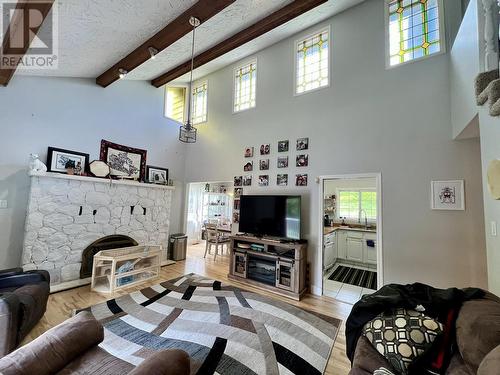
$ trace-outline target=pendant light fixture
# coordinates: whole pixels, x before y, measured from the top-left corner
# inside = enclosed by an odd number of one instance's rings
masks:
[[[191,17],[189,21],[190,25],[193,26],[192,48],[191,65],[190,77],[190,81],[188,89],[189,90],[188,99],[188,103],[187,120],[185,124],[180,127],[179,136],[179,141],[186,143],[195,143],[197,135],[197,129],[192,126],[191,121],[191,113],[192,91],[192,87],[194,64],[195,40],[195,33],[196,27],[200,26],[200,20],[195,17]]]

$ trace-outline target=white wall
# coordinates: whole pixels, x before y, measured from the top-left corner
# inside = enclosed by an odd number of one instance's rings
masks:
[[[497,226],[500,222],[500,201],[494,200],[489,193],[487,181],[487,169],[490,162],[495,159],[500,159],[500,151],[499,147],[500,133],[500,119],[489,115],[487,105],[479,110],[481,140],[481,154],[483,175],[484,197],[484,207],[486,234],[488,269],[488,281],[490,290],[495,294],[500,295],[500,237],[491,235],[491,223],[495,222]]]
[[[37,153],[45,160],[48,146],[52,146],[89,153],[92,160],[99,158],[100,139],[107,139],[115,142],[148,150],[147,164],[167,167],[177,188],[174,195],[171,222],[171,232],[180,231],[184,200],[184,164],[185,148],[177,139],[178,126],[163,117],[163,90],[153,88],[149,83],[125,81],[117,83],[105,89],[100,88],[93,80],[53,78],[31,78],[15,76],[7,88],[0,88],[0,199],[8,200],[9,209],[0,209],[0,269],[17,266],[20,262],[29,184],[27,169],[30,153]]]
[[[474,80],[477,74],[480,70],[479,43],[478,17],[477,0],[470,2],[452,48],[450,55],[450,72],[451,94],[451,115],[453,134],[454,138],[462,135],[467,136],[463,130],[474,120],[478,113],[476,102],[474,87]]]
[[[479,141],[473,140],[455,142],[451,138],[449,55],[441,55],[416,63],[388,70],[385,69],[383,0],[371,0],[336,16],[322,25],[331,24],[333,44],[332,87],[297,97],[293,96],[293,37],[257,54],[258,61],[257,108],[232,115],[232,65],[209,76],[209,123],[199,127],[199,142],[187,152],[186,181],[225,180],[243,174],[243,148],[248,145],[256,147],[262,143],[271,143],[271,187],[260,188],[255,185],[244,192],[303,194],[303,236],[309,240],[309,260],[311,264],[313,286],[321,286],[321,261],[318,249],[317,229],[321,222],[316,177],[322,175],[381,172],[383,193],[384,267],[385,282],[425,282],[439,287],[476,285],[486,287],[486,271]],[[289,138],[292,148],[297,137],[310,137],[309,163],[309,186],[305,188],[276,188],[276,141]],[[465,212],[430,211],[430,183],[432,179],[460,179],[466,180],[467,208]],[[297,169],[291,166],[287,171],[292,178]],[[289,154],[292,159],[297,154],[293,150]],[[254,179],[260,174],[257,170],[253,174]]]

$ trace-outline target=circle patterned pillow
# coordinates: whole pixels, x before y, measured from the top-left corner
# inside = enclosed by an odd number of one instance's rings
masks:
[[[421,312],[401,308],[393,311],[382,313],[370,322],[366,323],[363,329],[363,335],[369,340],[379,353],[385,357],[398,374],[407,374],[409,364],[431,346],[437,336],[443,332],[443,325],[434,319],[427,316]]]

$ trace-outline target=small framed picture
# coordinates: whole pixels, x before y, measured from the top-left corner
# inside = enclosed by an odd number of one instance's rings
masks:
[[[287,168],[288,166],[288,156],[283,156],[285,157],[278,157],[277,167],[280,168]]]
[[[260,147],[260,155],[269,155],[270,153],[270,144],[262,144]]]
[[[146,169],[146,173],[147,181],[150,183],[160,184],[164,184],[164,185],[168,184],[168,180],[169,174],[168,169],[164,168],[147,165]]]
[[[234,197],[235,199],[240,198],[243,193],[243,189],[241,188],[235,188],[234,191]]]
[[[298,140],[297,138],[296,149],[297,151],[308,150],[309,140],[309,138],[299,138]]]
[[[308,182],[308,175],[306,174],[297,174],[296,177],[296,181],[295,185],[298,186],[307,186]]]
[[[268,186],[269,184],[269,175],[261,175],[259,176],[258,185],[261,187]]]
[[[260,170],[269,170],[269,159],[262,159],[259,164]]]
[[[288,152],[289,150],[289,140],[278,141],[278,152]]]
[[[288,174],[278,174],[277,177],[277,186],[281,186],[281,187],[289,185],[288,184]]]
[[[236,187],[240,187],[242,186],[243,178],[242,176],[235,176],[234,179],[234,186]]]
[[[243,170],[246,172],[253,171],[253,161],[248,161],[250,162],[245,163]]]
[[[239,212],[233,212],[233,223],[239,223]]]
[[[254,153],[254,147],[246,147],[244,152],[244,156],[245,158],[249,158],[253,157]]]
[[[448,181],[431,181],[431,208],[434,210],[465,210],[464,180],[452,180]]]
[[[243,186],[251,186],[252,184],[252,176],[250,175],[245,175],[247,176],[243,176]]]
[[[237,210],[237,212],[240,208],[240,201],[239,199],[235,199],[234,202],[234,210]]]
[[[74,170],[74,174],[80,174],[84,172],[88,171],[89,161],[89,154],[74,151],[51,147],[48,147],[47,162],[47,169],[49,172],[68,173],[68,169],[72,168]]]
[[[306,154],[300,154],[302,155],[297,155],[296,160],[296,166],[299,167],[307,167],[308,165],[308,155]]]

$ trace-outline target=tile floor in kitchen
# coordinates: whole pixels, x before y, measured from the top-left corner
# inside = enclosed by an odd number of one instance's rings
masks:
[[[330,280],[328,278],[334,271],[338,265],[335,265],[325,274],[323,282],[323,295],[336,299],[340,301],[348,303],[353,304],[360,300],[362,295],[366,294],[370,294],[376,291],[374,290],[344,283],[336,281]],[[355,268],[364,269],[368,270],[368,268],[358,267],[353,267]]]

